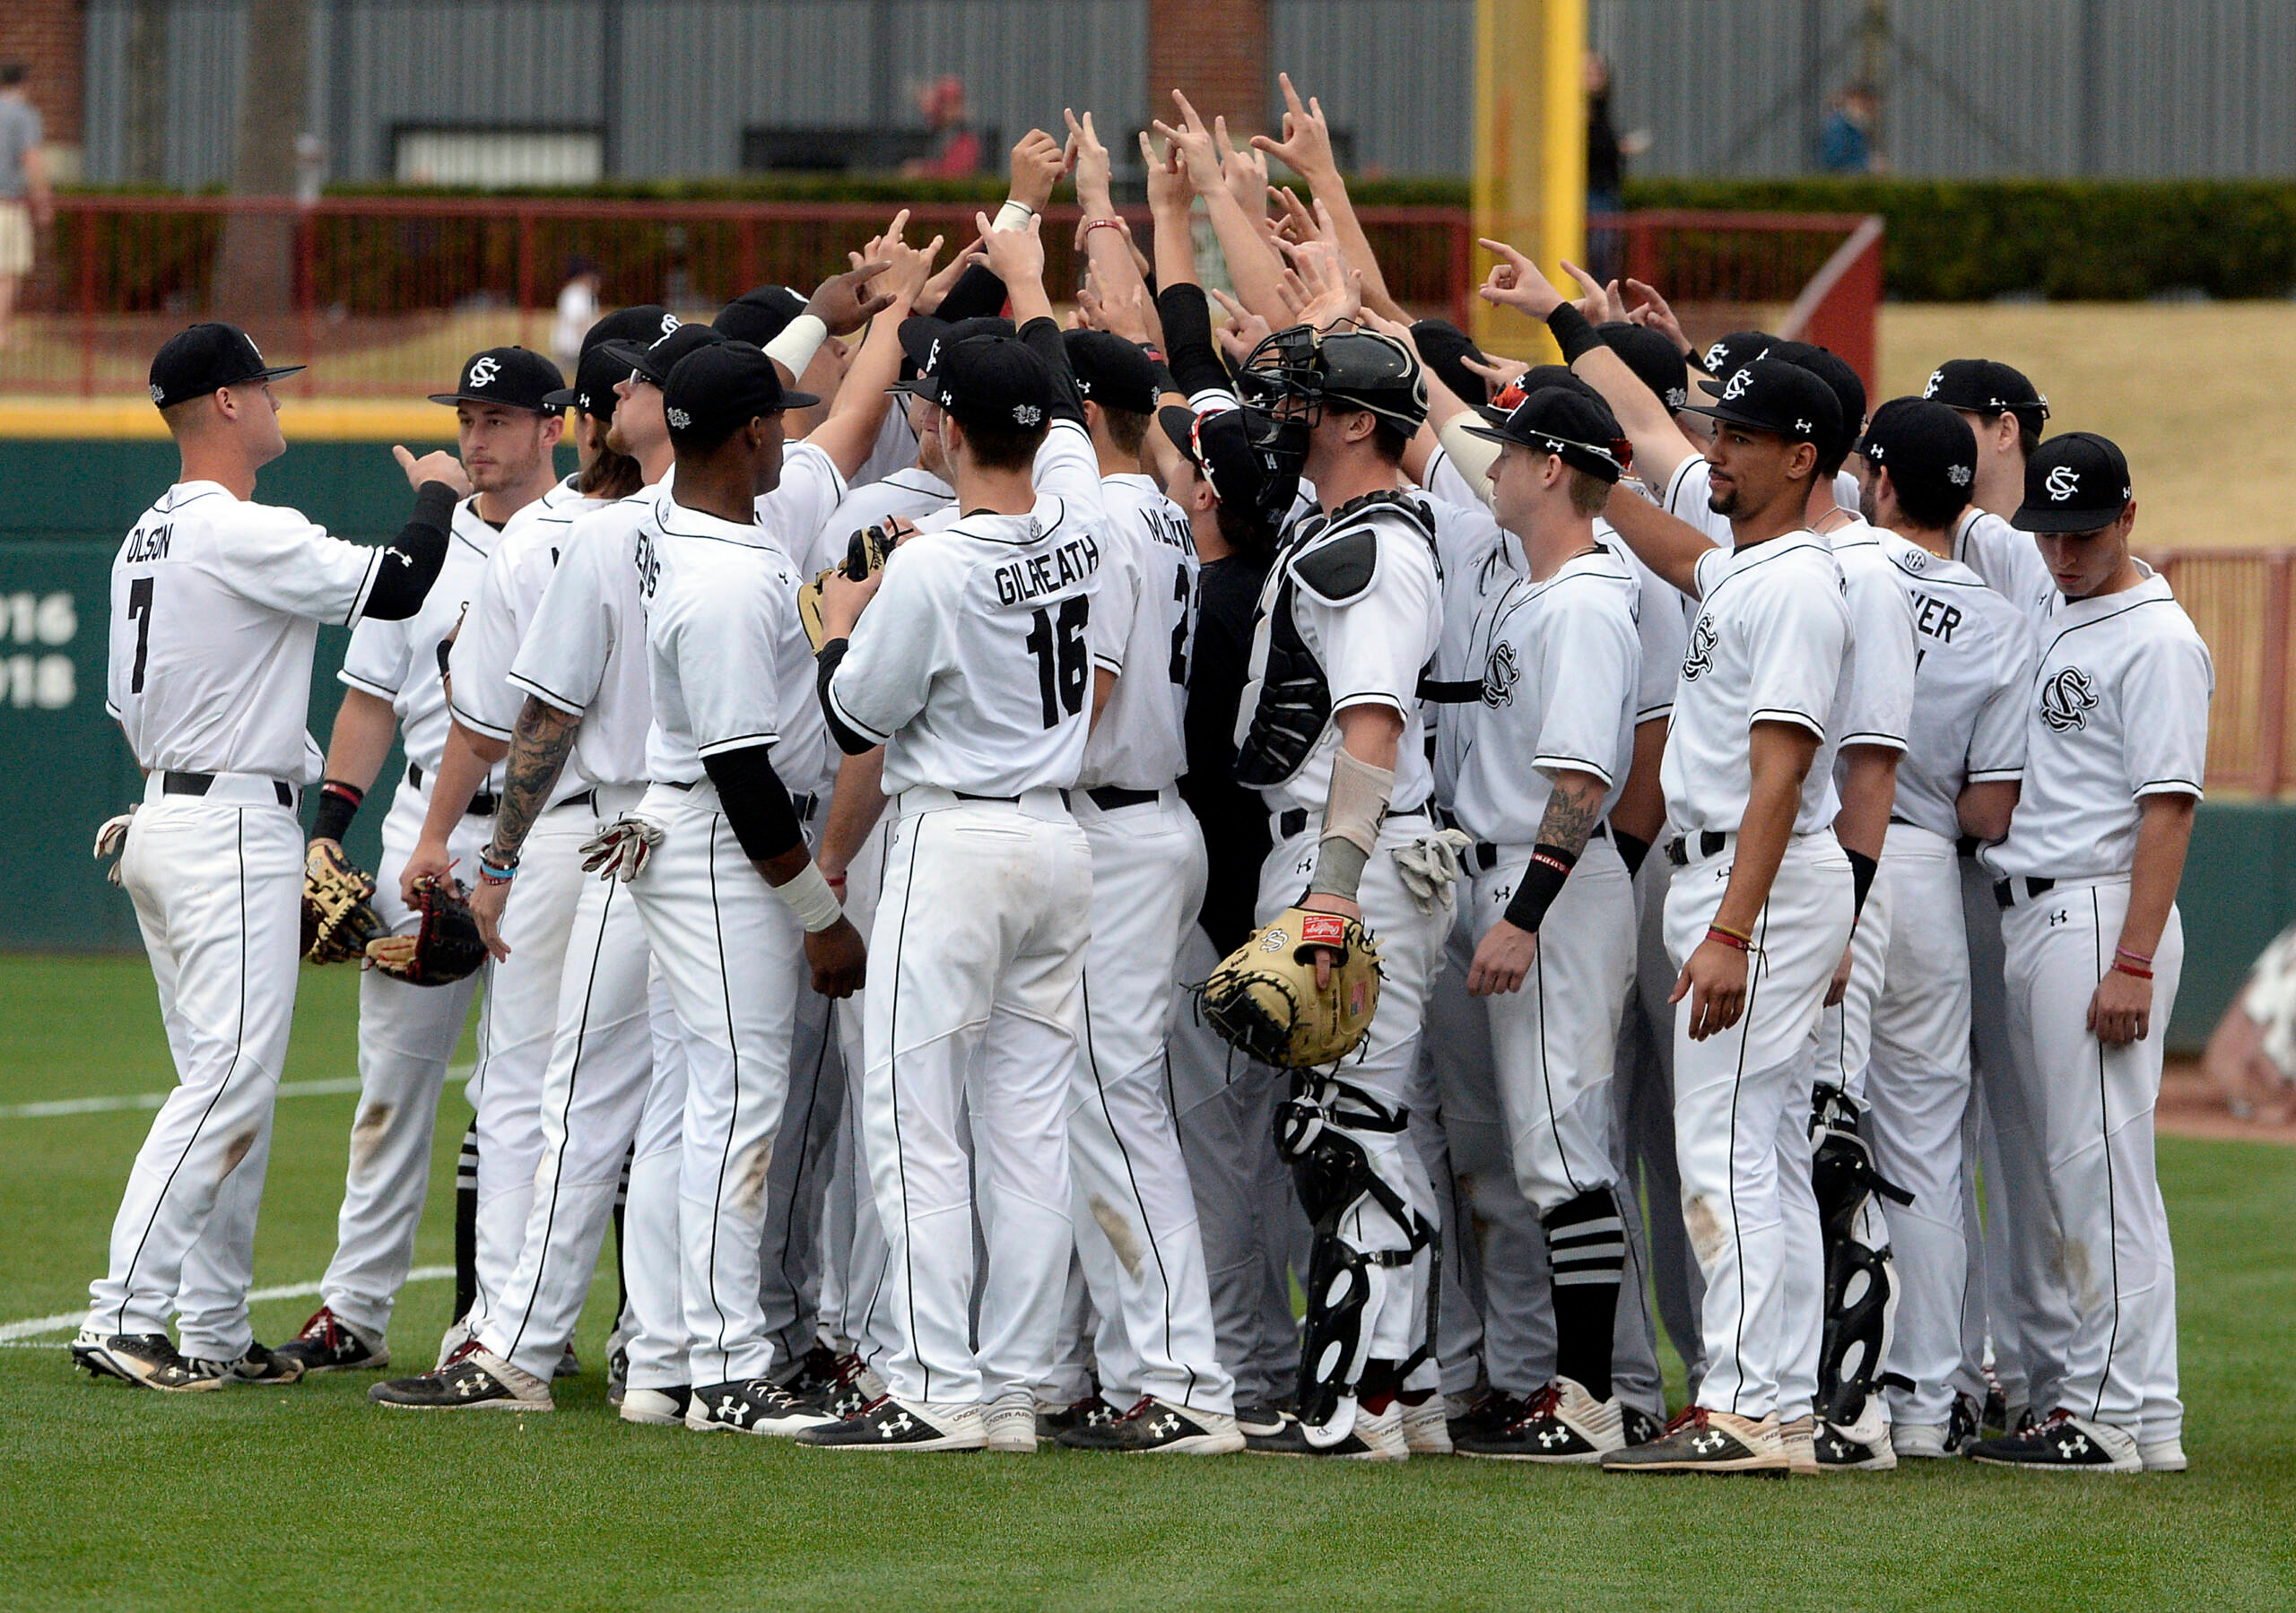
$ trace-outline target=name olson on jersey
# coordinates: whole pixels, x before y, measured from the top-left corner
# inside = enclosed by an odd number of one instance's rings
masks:
[[[162,525],[150,528],[138,528],[131,534],[124,560],[131,564],[167,558],[171,533],[171,525]]]
[[[999,603],[1009,606],[1057,593],[1091,576],[1097,568],[1100,556],[1097,541],[1088,533],[1062,544],[1048,553],[1034,555],[997,567],[995,575]]]

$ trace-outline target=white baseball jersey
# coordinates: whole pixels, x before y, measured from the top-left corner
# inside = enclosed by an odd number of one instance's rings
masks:
[[[1438,506],[1431,499],[1429,507],[1438,509],[1436,540],[1440,575],[1440,630],[1431,672],[1437,681],[1457,684],[1483,678],[1489,652],[1481,634],[1486,605],[1526,574],[1518,542],[1495,522],[1481,503]],[[1462,759],[1474,731],[1469,703],[1446,700],[1422,710],[1422,721],[1433,732],[1432,786],[1437,800],[1455,807]]]
[[[1694,454],[1678,467],[1658,499],[1661,507],[1704,533],[1712,542],[1726,551],[1735,543],[1735,535],[1728,518],[1711,510],[1710,463],[1701,455]]]
[[[2202,796],[2213,666],[2207,647],[2161,577],[2146,568],[2139,585],[2116,594],[2063,602],[2049,617],[2026,707],[2026,766],[2022,794],[2006,840],[1983,855],[1997,874],[2068,879],[2126,876],[2134,869],[2142,796],[2166,793]]]
[[[488,560],[500,538],[497,529],[478,516],[474,497],[457,505],[445,563],[419,611],[402,621],[362,620],[354,629],[339,676],[343,683],[390,702],[396,714],[406,758],[427,774],[435,773],[442,755],[449,722],[439,650],[457,630],[471,602],[477,596]],[[499,768],[490,774],[490,789],[499,783]]]
[[[1666,718],[1672,712],[1680,667],[1685,653],[1694,604],[1643,563],[1605,518],[1596,518],[1595,535],[1637,579],[1639,593],[1636,617],[1640,658],[1634,717],[1637,724]]]
[[[1417,684],[1439,648],[1443,625],[1442,579],[1431,538],[1403,511],[1377,505],[1351,513],[1346,521],[1288,534],[1262,591],[1246,688],[1239,701],[1236,738],[1241,748],[1250,733],[1269,666],[1273,612],[1288,594],[1292,628],[1323,672],[1331,713],[1301,764],[1284,780],[1260,792],[1272,812],[1298,806],[1319,820],[1327,805],[1333,758],[1341,744],[1336,714],[1359,704],[1388,706],[1405,716],[1388,809],[1396,815],[1425,806],[1433,788]],[[1367,529],[1376,533],[1375,557],[1369,577],[1343,599],[1322,595],[1296,574],[1322,550]]]
[[[1029,515],[972,514],[908,541],[888,561],[878,592],[857,623],[828,695],[844,725],[885,747],[884,787],[889,795],[924,784],[978,795],[1013,797],[1039,787],[1065,787],[1075,783],[1084,758],[1091,671],[1088,634],[1103,551],[1101,485],[1095,452],[1082,424],[1062,418],[1050,426],[1035,464],[1036,505]]]
[[[1616,554],[1604,549],[1573,558],[1544,582],[1518,577],[1484,607],[1475,625],[1471,650],[1483,663],[1483,698],[1457,706],[1463,739],[1452,807],[1461,828],[1479,840],[1516,846],[1535,844],[1555,776],[1565,770],[1591,774],[1605,785],[1605,813],[1614,802],[1631,762],[1641,668],[1636,618],[1639,585]]]
[[[2038,633],[2046,631],[2046,621],[2062,597],[2045,560],[2041,558],[2034,534],[2014,529],[2000,516],[1973,507],[1966,510],[1954,529],[1952,555],[2023,611]]]
[[[1898,772],[1892,817],[1952,841],[1961,837],[1957,800],[1966,785],[2021,779],[2025,756],[2024,707],[2038,647],[2030,625],[2011,603],[1965,565],[1942,559],[1893,533],[1883,533],[1883,546],[1899,573],[1913,612],[1917,653],[1911,729]]]
[[[111,574],[106,709],[121,724],[138,764],[148,770],[257,774],[298,784],[317,781],[322,756],[306,731],[312,658],[319,621],[348,624],[365,605],[383,551],[335,540],[293,509],[242,501],[213,481],[189,481],[171,487],[136,523],[116,554]]]
[[[776,547],[795,564],[804,563],[813,551],[825,528],[849,491],[844,477],[826,451],[804,440],[787,446],[778,486],[757,499],[757,518]]]
[[[1750,728],[1761,721],[1790,723],[1819,736],[1819,748],[1802,788],[1795,830],[1806,835],[1831,825],[1839,806],[1832,774],[1836,742],[1829,732],[1850,645],[1851,625],[1840,568],[1825,540],[1804,529],[1741,550],[1714,549],[1697,562],[1700,610],[1689,637],[1660,775],[1671,825],[1677,833],[1736,833],[1744,817],[1751,786]]]
[[[805,552],[797,556],[809,577],[845,560],[851,534],[895,516],[915,525],[923,517],[953,507],[955,491],[944,480],[912,464],[874,482],[857,482],[826,521]]]
[[[826,729],[817,715],[808,723],[803,708],[813,704],[810,647],[796,615],[797,569],[760,524],[735,524],[665,498],[646,510],[636,533],[634,560],[644,609],[654,718],[647,741],[648,776],[656,783],[692,784],[706,778],[705,758],[770,744],[775,770],[792,793],[809,792],[829,773]]]
[[[647,781],[647,736],[652,722],[651,686],[639,571],[634,562],[637,529],[657,502],[669,499],[670,477],[664,481],[579,518],[569,526],[561,552],[511,664],[508,680],[521,691],[581,719],[568,767],[588,785],[639,784]]]
[[[1904,751],[1910,729],[1917,661],[1912,615],[1898,571],[1884,550],[1878,531],[1859,518],[1828,534],[1843,581],[1853,630],[1831,724],[1833,744]]]
[[[1088,638],[1095,666],[1115,674],[1118,682],[1091,732],[1078,783],[1083,786],[1159,791],[1187,770],[1182,725],[1187,662],[1193,637],[1198,565],[1191,529],[1186,516],[1145,474],[1122,473],[1103,478],[1102,558]]]

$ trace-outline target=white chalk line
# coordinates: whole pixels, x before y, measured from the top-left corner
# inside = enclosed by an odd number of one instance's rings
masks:
[[[76,1332],[86,1317],[85,1308],[74,1312],[0,1324],[0,1348],[48,1349],[62,1348],[58,1343],[32,1342],[41,1335],[70,1330]],[[320,1291],[320,1282],[311,1281],[251,1290],[248,1296],[251,1304],[316,1296]],[[405,1279],[409,1283],[452,1279],[456,1273],[453,1265],[436,1265],[413,1268]]]
[[[166,1090],[126,1095],[112,1095],[0,1106],[0,1120],[48,1118],[127,1111],[157,1111],[171,1093]],[[281,1082],[275,1095],[280,1097],[352,1095],[361,1089],[361,1079],[353,1076],[315,1080]],[[451,1066],[447,1073],[450,1080],[469,1077],[474,1066],[467,1064]]]

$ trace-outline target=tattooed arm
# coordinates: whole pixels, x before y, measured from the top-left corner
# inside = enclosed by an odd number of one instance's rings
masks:
[[[514,727],[492,837],[483,860],[499,867],[514,865],[524,842],[562,771],[579,727],[580,717],[528,696]],[[474,915],[491,952],[500,961],[510,953],[500,939],[499,926],[511,885],[478,880],[471,899]]]
[[[1539,925],[1601,820],[1607,786],[1593,774],[1567,769],[1558,772],[1536,837],[1536,846],[1506,910],[1479,941],[1467,981],[1469,993],[1479,996],[1518,991],[1536,958]]]

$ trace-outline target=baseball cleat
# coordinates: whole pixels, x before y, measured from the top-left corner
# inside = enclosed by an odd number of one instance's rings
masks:
[[[1789,1471],[1796,1475],[1813,1475],[1820,1471],[1813,1444],[1813,1416],[1806,1414],[1779,1424],[1780,1440],[1787,1458]]]
[[[1415,1404],[1409,1396],[1400,1396],[1402,1428],[1407,1448],[1413,1455],[1452,1455],[1456,1450],[1449,1432],[1447,1402],[1438,1392],[1420,1392]]]
[[[1283,1410],[1270,1405],[1239,1405],[1233,1414],[1239,1431],[1247,1437],[1273,1435],[1282,1432],[1288,1416]]]
[[[347,1370],[376,1370],[389,1365],[389,1352],[382,1335],[350,1322],[324,1305],[309,1318],[296,1336],[274,1350],[274,1356],[297,1361],[307,1375]]]
[[[835,1394],[826,1401],[827,1409],[839,1418],[856,1416],[888,1392],[884,1381],[870,1368],[857,1353],[848,1353],[836,1357],[838,1385]]]
[[[2187,1470],[2189,1464],[2179,1436],[2172,1436],[2164,1440],[2140,1444],[2138,1453],[2143,1470],[2148,1472],[2180,1472]]]
[[[982,1423],[986,1437],[986,1450],[1006,1453],[1036,1453],[1039,1444],[1037,1409],[1032,1396],[1024,1391],[1001,1396],[982,1409]]]
[[[1074,1427],[1060,1435],[1057,1444],[1071,1449],[1144,1453],[1222,1454],[1244,1451],[1247,1443],[1232,1415],[1184,1408],[1154,1397],[1144,1397],[1115,1423]]]
[[[815,1400],[826,1404],[843,1385],[840,1357],[825,1346],[817,1344],[788,1366],[777,1379],[784,1388],[798,1399]]]
[[[683,1385],[665,1388],[626,1388],[619,1407],[621,1419],[637,1425],[658,1427],[680,1426],[684,1423],[691,1398],[691,1387]]]
[[[448,1325],[442,1336],[434,1371],[442,1369],[465,1357],[475,1345],[475,1335],[466,1316],[457,1318]]]
[[[1907,1460],[1932,1460],[1959,1458],[1979,1436],[1979,1404],[1972,1395],[1957,1393],[1945,1424],[1901,1424],[1892,1427],[1890,1440],[1898,1457]]]
[[[491,1409],[540,1413],[554,1409],[548,1383],[475,1346],[453,1365],[415,1376],[378,1383],[370,1388],[369,1400],[381,1405],[405,1409]]]
[[[97,1377],[114,1377],[135,1386],[170,1392],[199,1392],[223,1387],[230,1380],[225,1370],[209,1364],[196,1363],[182,1357],[165,1334],[133,1335],[103,1335],[83,1327],[70,1349],[74,1361]]]
[[[694,1387],[685,1414],[686,1427],[697,1432],[730,1431],[756,1435],[786,1436],[837,1421],[819,1402],[797,1399],[769,1377]]]
[[[828,1450],[917,1453],[977,1451],[986,1447],[986,1435],[981,1409],[978,1404],[905,1402],[888,1395],[878,1400],[857,1417],[802,1430],[796,1436],[798,1444]]]
[[[1779,1477],[1789,1472],[1789,1460],[1775,1414],[1757,1420],[1693,1405],[1676,1417],[1657,1440],[1606,1453],[1600,1461],[1605,1471],[1670,1473],[1674,1472],[1746,1473]]]
[[[1617,1401],[1596,1401],[1578,1383],[1560,1376],[1519,1404],[1523,1409],[1515,1421],[1499,1429],[1474,1433],[1458,1442],[1459,1454],[1471,1457],[1554,1463],[1589,1464],[1598,1463],[1605,1452],[1626,1448],[1622,1413]]]
[[[1060,1410],[1037,1412],[1036,1431],[1039,1439],[1056,1439],[1074,1427],[1108,1426],[1123,1417],[1126,1413],[1096,1392],[1086,1396]]]
[[[1662,1410],[1656,1414],[1631,1405],[1621,1406],[1622,1428],[1625,1443],[1629,1446],[1636,1446],[1648,1444],[1665,1435],[1666,1423]]]
[[[2081,1418],[2061,1408],[2026,1431],[1978,1443],[1969,1453],[1974,1461],[1985,1464],[2056,1472],[2138,1472],[2144,1466],[2135,1436],[2125,1430]]]
[[[1980,1427],[1987,1435],[2005,1434],[2013,1431],[2016,1426],[2010,1415],[2005,1396],[1992,1368],[1987,1367],[1983,1374],[1987,1386],[1980,1414]]]
[[[251,1342],[248,1349],[235,1359],[187,1358],[187,1364],[198,1374],[220,1376],[227,1383],[286,1384],[298,1381],[307,1370],[301,1362],[280,1351],[270,1350],[257,1342]]]
[[[622,1404],[626,1396],[629,1370],[629,1357],[626,1347],[616,1343],[609,1351],[607,1373],[607,1402],[617,1407]]]
[[[552,1372],[552,1379],[565,1379],[579,1376],[581,1370],[579,1358],[570,1340],[566,1345]]]
[[[1246,1439],[1246,1450],[1257,1454],[1366,1461],[1405,1461],[1412,1454],[1403,1435],[1400,1403],[1391,1401],[1382,1413],[1374,1414],[1359,1407],[1351,1431],[1335,1444],[1318,1445],[1308,1441],[1306,1426],[1294,1418],[1289,1419],[1283,1431],[1276,1435]]]
[[[1819,1473],[1855,1470],[1893,1470],[1899,1461],[1887,1426],[1869,1438],[1863,1427],[1840,1428],[1830,1423],[1820,1423],[1813,1431],[1813,1445]]]

